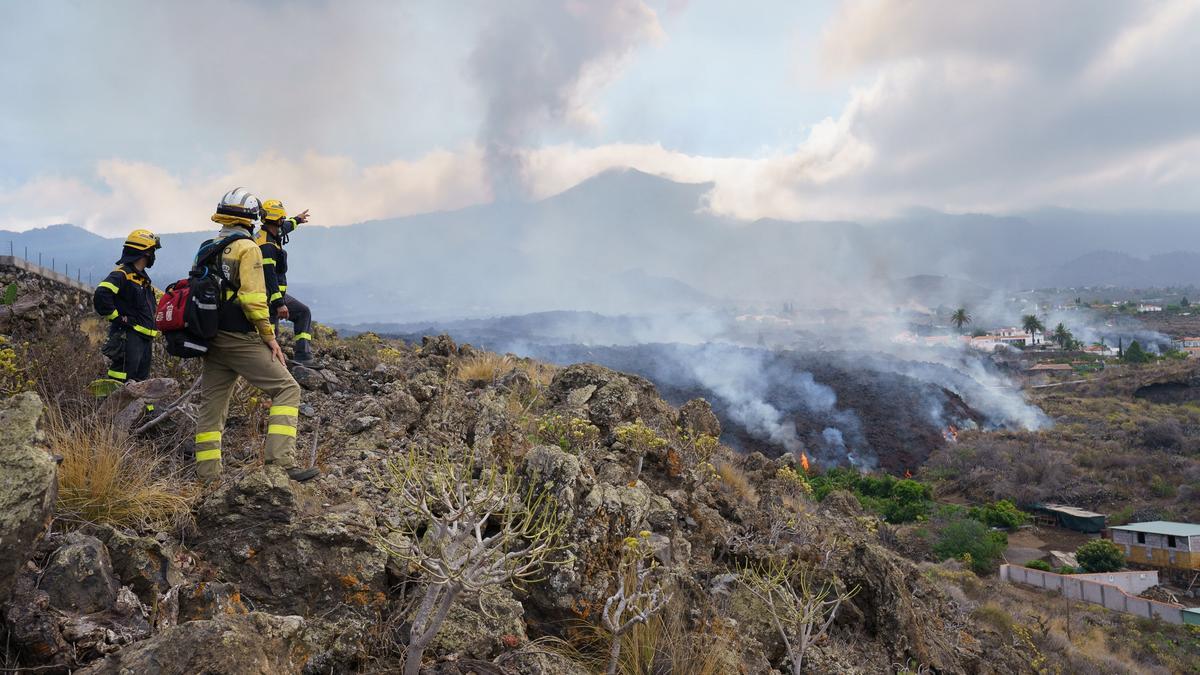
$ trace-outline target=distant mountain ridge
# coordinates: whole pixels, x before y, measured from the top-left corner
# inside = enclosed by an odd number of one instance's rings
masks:
[[[793,303],[802,307],[849,306],[884,293],[912,296],[910,277],[945,277],[963,281],[939,288],[939,303],[978,296],[982,290],[1085,285],[1200,285],[1200,217],[1169,212],[1097,214],[1051,209],[1010,216],[957,215],[917,209],[880,223],[761,220],[749,223],[715,215],[704,208],[709,185],[680,183],[632,170],[605,172],[563,192],[537,202],[506,202],[336,227],[305,226],[293,236],[289,249],[293,263],[292,285],[326,320],[349,322],[443,319],[567,309],[606,313],[673,312],[718,305]],[[0,246],[8,239],[19,256],[26,247],[98,279],[110,270],[121,243],[72,226],[61,225],[18,233],[0,232]],[[162,284],[185,274],[197,246],[212,230],[163,236],[164,249],[151,275]],[[320,210],[297,196],[290,203]],[[197,223],[205,226],[207,214],[197,214]]]

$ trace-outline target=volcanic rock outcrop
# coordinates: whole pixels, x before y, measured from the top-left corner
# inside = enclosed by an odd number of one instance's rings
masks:
[[[544,638],[569,640],[586,652],[596,645],[580,639],[580,626],[597,632],[598,615],[613,591],[621,552],[631,539],[649,550],[658,578],[672,597],[670,624],[694,653],[703,653],[722,672],[766,673],[785,667],[786,656],[765,608],[737,581],[743,565],[774,558],[800,560],[835,587],[853,591],[827,637],[805,656],[813,672],[881,672],[906,662],[941,672],[1015,672],[1025,667],[1024,656],[973,623],[965,609],[877,539],[876,521],[849,505],[854,499],[833,495],[820,507],[796,487],[790,455],[774,460],[758,453],[742,454],[702,438],[721,434],[721,424],[707,402],[694,399],[678,409],[665,402],[649,380],[588,363],[557,369],[519,359],[490,357],[441,335],[412,346],[367,336],[346,339],[318,336],[318,360],[304,367],[305,397],[300,410],[299,445],[302,461],[315,460],[324,473],[307,484],[292,483],[282,471],[258,464],[262,402],[250,397],[232,409],[224,441],[228,463],[223,484],[196,498],[192,523],[124,527],[76,523],[34,545],[47,517],[53,462],[45,451],[29,445],[38,411],[32,398],[9,404],[22,413],[4,426],[0,449],[30,476],[12,496],[0,522],[27,542],[23,556],[2,559],[16,592],[2,608],[8,644],[22,665],[48,672],[276,673],[387,672],[399,669],[424,572],[399,555],[415,514],[396,498],[393,463],[439,449],[511,470],[522,486],[553,498],[565,552],[527,584],[497,586],[458,598],[426,654],[425,673],[583,673],[595,667],[544,648]],[[170,421],[132,441],[167,452],[187,418],[170,412]],[[493,358],[494,372],[468,376],[460,370],[470,359]],[[633,425],[662,441],[643,444],[621,435]]]

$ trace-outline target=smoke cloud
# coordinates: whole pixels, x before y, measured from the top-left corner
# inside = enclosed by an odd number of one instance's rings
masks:
[[[616,76],[639,45],[660,39],[663,34],[655,12],[641,0],[615,0],[607,2],[580,2],[573,0],[551,3],[523,0],[496,4],[496,11],[485,27],[469,60],[470,72],[483,97],[486,107],[479,134],[495,194],[504,199],[523,195],[520,154],[543,133],[565,124],[585,129],[597,125],[596,115],[588,106],[588,97]]]

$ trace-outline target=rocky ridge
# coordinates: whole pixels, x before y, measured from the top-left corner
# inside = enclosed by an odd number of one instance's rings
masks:
[[[839,589],[855,589],[827,637],[810,648],[805,663],[810,672],[883,672],[902,667],[947,672],[1014,672],[1028,669],[1026,657],[972,617],[970,602],[949,595],[915,565],[882,545],[879,521],[861,511],[853,497],[835,493],[818,506],[781,469],[795,470],[788,456],[775,460],[718,447],[706,461],[689,465],[687,439],[721,435],[721,424],[700,398],[675,409],[662,400],[651,381],[586,363],[560,368],[483,353],[439,335],[412,346],[367,334],[347,340],[318,331],[318,361],[293,369],[305,392],[300,414],[299,454],[324,469],[320,478],[301,486],[260,462],[258,451],[268,403],[247,392],[235,399],[226,433],[227,474],[222,484],[195,499],[192,522],[171,528],[52,522],[54,460],[37,426],[43,408],[35,395],[25,394],[0,402],[0,605],[8,664],[49,672],[274,673],[389,672],[399,669],[419,576],[383,545],[400,546],[394,527],[413,516],[397,502],[386,479],[388,461],[437,448],[512,469],[524,483],[551,494],[563,519],[570,557],[546,569],[537,582],[458,599],[426,655],[425,673],[588,673],[597,667],[586,638],[612,588],[617,552],[629,536],[645,539],[673,598],[670,624],[716,672],[767,673],[787,669],[783,646],[760,602],[737,581],[741,567],[771,558],[800,560]],[[145,400],[168,402],[191,382],[170,380],[127,387],[90,413],[130,429]],[[170,454],[189,429],[185,416],[172,416],[133,442]],[[638,421],[667,442],[643,450],[620,441],[617,430]],[[590,429],[580,443],[545,433],[541,426],[556,419]],[[76,314],[83,305],[36,302],[48,319]],[[661,654],[657,672],[687,672],[688,667]],[[479,359],[496,364],[490,373],[469,374],[464,366]],[[22,339],[36,340],[37,321],[24,322]]]

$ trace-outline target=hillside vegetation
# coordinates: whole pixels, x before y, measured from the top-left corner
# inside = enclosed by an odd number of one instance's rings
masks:
[[[919,475],[936,484],[941,495],[964,497],[976,503],[1007,498],[1023,505],[1046,501],[1066,503],[1110,514],[1110,524],[1142,520],[1200,521],[1200,386],[1200,364],[1190,361],[1112,368],[1082,384],[1036,390],[1034,402],[1056,422],[1053,427],[1035,432],[1006,431],[962,433],[957,442],[936,451]]]

